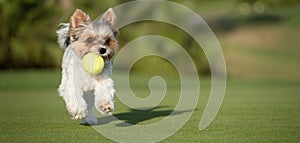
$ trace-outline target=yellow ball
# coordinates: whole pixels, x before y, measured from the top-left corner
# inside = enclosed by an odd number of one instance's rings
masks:
[[[90,74],[95,75],[100,73],[103,69],[104,65],[104,61],[102,57],[93,53],[89,53],[85,55],[82,60],[82,66],[85,71]]]

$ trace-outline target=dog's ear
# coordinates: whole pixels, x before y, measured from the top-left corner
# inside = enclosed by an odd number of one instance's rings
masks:
[[[88,15],[82,11],[78,9],[77,8],[71,17],[70,20],[70,28],[74,29],[82,27],[86,25],[91,22],[91,20],[89,16],[90,15]]]
[[[68,35],[69,35],[70,42],[76,41],[78,38],[78,37],[82,31],[82,30],[86,28],[89,23],[91,23],[91,19],[90,19],[89,15],[78,9],[77,8],[71,17],[70,20]]]
[[[68,34],[69,30],[69,23],[61,23],[60,25],[60,29],[56,31],[58,37],[58,41],[60,48],[65,49],[69,46],[70,42],[70,38]]]
[[[115,27],[116,21],[116,16],[112,8],[109,8],[102,16],[100,20],[101,22],[109,24],[111,27]]]

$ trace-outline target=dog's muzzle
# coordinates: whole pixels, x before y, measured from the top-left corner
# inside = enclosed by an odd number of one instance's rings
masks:
[[[101,55],[105,54],[107,50],[105,49],[107,48],[102,47],[100,48],[98,49],[100,50],[98,50]]]

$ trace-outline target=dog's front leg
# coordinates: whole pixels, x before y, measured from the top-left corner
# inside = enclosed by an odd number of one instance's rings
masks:
[[[114,109],[114,96],[115,92],[113,80],[110,78],[105,78],[107,79],[102,79],[97,82],[94,93],[95,95],[95,106],[98,111],[103,114],[106,114],[104,113],[111,115]]]
[[[61,84],[59,88],[59,93],[63,98],[66,104],[66,107],[69,113],[72,117],[74,119],[81,119],[87,116],[87,105],[83,97],[83,92],[84,91],[80,90],[74,86],[73,82],[67,82],[67,84]]]
[[[83,97],[83,92],[81,86],[81,80],[79,75],[81,75],[80,71],[74,69],[78,69],[79,68],[75,66],[81,65],[77,62],[75,54],[71,48],[67,48],[64,54],[62,64],[62,78],[61,83],[58,90],[60,96],[63,97],[64,101],[65,101],[67,110],[74,120],[75,119],[81,119],[87,116],[88,112],[87,109],[87,105]]]

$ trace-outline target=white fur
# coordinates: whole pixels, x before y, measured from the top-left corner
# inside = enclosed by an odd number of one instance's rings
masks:
[[[73,119],[84,119],[82,123],[87,123],[91,125],[97,124],[97,118],[93,114],[92,108],[94,105],[99,112],[111,114],[114,109],[114,100],[113,100],[115,92],[113,80],[111,79],[112,67],[112,62],[106,62],[103,71],[99,74],[95,76],[89,74],[84,71],[82,67],[81,60],[75,53],[72,48],[72,44],[67,47],[65,47],[64,43],[66,39],[66,35],[68,30],[68,25],[64,24],[62,28],[57,31],[58,37],[58,42],[61,48],[65,48],[65,50],[62,61],[62,76],[61,83],[58,90],[59,94],[64,100],[66,104],[67,109],[69,113]],[[112,110],[107,110],[109,108]]]
[[[65,44],[65,42],[67,38],[68,35],[67,34],[69,30],[69,23],[62,23],[60,24],[61,28],[61,29],[57,31],[56,32],[58,36],[58,41],[57,41],[59,44],[60,48],[65,49],[67,48]]]

